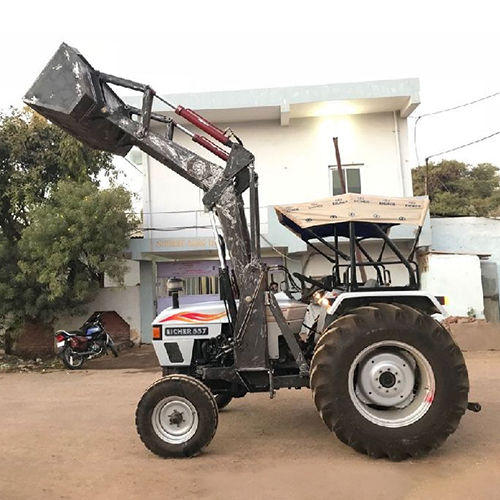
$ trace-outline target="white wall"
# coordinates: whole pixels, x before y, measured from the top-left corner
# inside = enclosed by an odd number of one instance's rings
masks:
[[[131,286],[135,286],[140,284],[140,277],[139,266],[140,268],[139,262],[131,260],[126,260],[126,268],[124,276],[124,281],[123,286],[127,287]],[[104,287],[121,287],[122,285],[113,280],[106,275],[105,274],[104,283]]]
[[[69,330],[78,329],[88,318],[94,311],[114,311],[120,315],[130,326],[131,332],[131,340],[138,341],[140,337],[140,286],[130,286],[128,287],[120,287],[104,288],[100,289],[95,299],[85,306],[85,312],[74,316],[69,315],[58,318],[54,324],[54,329],[64,329]]]
[[[399,141],[401,154],[399,154],[396,139],[394,113],[385,113],[292,119],[289,126],[281,126],[278,121],[264,121],[230,124],[231,128],[240,136],[247,148],[255,154],[257,171],[260,179],[259,192],[261,206],[310,200],[331,195],[329,165],[336,165],[332,137],[338,136],[343,164],[362,163],[361,180],[363,193],[393,196],[411,195],[409,184],[409,176],[406,120],[399,119]],[[149,157],[150,182],[144,184],[151,190],[151,211],[156,212],[146,224],[150,227],[165,227],[165,216],[157,212],[203,209],[199,190],[187,181],[153,159]],[[215,162],[216,158],[177,132],[175,140]],[[407,170],[402,178],[401,161]],[[146,204],[145,213],[150,210]],[[403,191],[403,181],[407,187]],[[147,201],[147,192],[143,198]],[[225,124],[218,124],[223,129]]]
[[[490,254],[490,261],[496,262],[499,282],[500,282],[500,220],[482,217],[470,217],[438,218],[434,217],[431,219],[432,233],[432,249],[440,251],[480,253],[485,254]]]
[[[437,296],[444,296],[448,299],[445,307],[450,314],[456,316],[467,316],[469,311],[473,310],[477,318],[484,319],[484,313],[483,288],[482,290],[480,261],[478,257],[474,255],[434,254],[430,253],[421,257],[420,262],[422,289],[428,291]]]

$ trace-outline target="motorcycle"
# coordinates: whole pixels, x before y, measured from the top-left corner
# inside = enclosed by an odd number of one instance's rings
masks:
[[[69,331],[63,330],[59,330],[55,333],[57,353],[61,358],[65,366],[69,369],[80,369],[83,365],[85,360],[96,358],[108,353],[109,349],[115,357],[118,357],[118,352],[110,335],[106,331],[101,321],[101,314],[99,313],[90,317],[79,330]]]

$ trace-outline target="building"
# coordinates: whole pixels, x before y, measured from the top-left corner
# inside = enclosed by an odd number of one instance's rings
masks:
[[[311,253],[303,242],[279,225],[272,206],[278,204],[312,200],[340,193],[340,179],[337,172],[332,137],[338,136],[348,192],[394,196],[412,196],[412,190],[407,118],[419,103],[419,83],[417,79],[397,80],[179,95],[164,96],[168,101],[192,108],[222,128],[230,127],[243,141],[246,147],[255,154],[259,183],[263,256],[270,263],[286,263],[289,268],[314,276],[327,274],[331,267],[325,259]],[[150,325],[157,312],[169,304],[165,281],[170,277],[184,278],[186,295],[180,301],[187,303],[218,298],[218,262],[208,216],[204,211],[199,190],[155,160],[136,150],[132,157],[144,172],[143,213],[144,238],[131,240],[129,257],[139,262],[140,278],[140,307],[141,341],[150,341]],[[393,235],[402,249],[408,248],[413,233],[401,226]],[[210,155],[177,131],[174,140],[203,155]],[[429,230],[421,234],[421,244],[430,245]],[[169,115],[169,109],[159,107],[154,110]],[[283,278],[277,274],[269,278],[278,282]],[[399,272],[395,269],[392,282],[397,282]]]
[[[436,271],[433,278],[435,284],[431,291],[437,295],[441,295],[440,291],[445,291],[451,296],[455,296],[454,304],[457,309],[451,308],[450,314],[465,315],[464,312],[479,318],[486,318],[489,322],[500,323],[499,293],[500,271],[500,220],[494,218],[476,217],[433,217],[431,221],[432,231],[432,251],[436,266]]]

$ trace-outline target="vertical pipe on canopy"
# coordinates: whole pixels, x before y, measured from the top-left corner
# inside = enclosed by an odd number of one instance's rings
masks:
[[[339,258],[337,254],[335,262],[335,279],[337,286],[340,285],[340,273]],[[334,242],[335,248],[338,248],[338,236],[337,225],[334,225]]]
[[[352,220],[349,223],[350,254],[351,263],[350,261],[351,277],[349,287],[349,292],[357,289],[356,261],[356,257],[355,238],[356,240],[355,224]],[[363,269],[363,267],[360,268]]]
[[[333,137],[333,140],[335,151],[337,166],[338,171],[343,193],[345,194],[347,193],[346,184],[346,179],[344,178],[339,149],[338,141],[338,137]],[[354,254],[351,254],[351,262],[357,258],[362,262],[362,258],[361,254],[356,247]],[[367,280],[366,269],[362,266],[360,268],[362,282],[366,282]]]
[[[345,178],[344,178],[339,149],[338,142],[338,137],[333,137],[333,141],[335,150],[337,166],[339,176],[343,194],[347,193]]]

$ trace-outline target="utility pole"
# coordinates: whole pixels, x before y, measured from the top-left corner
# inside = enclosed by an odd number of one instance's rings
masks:
[[[427,196],[429,196],[429,157],[426,157],[425,160],[425,193],[423,193]]]

